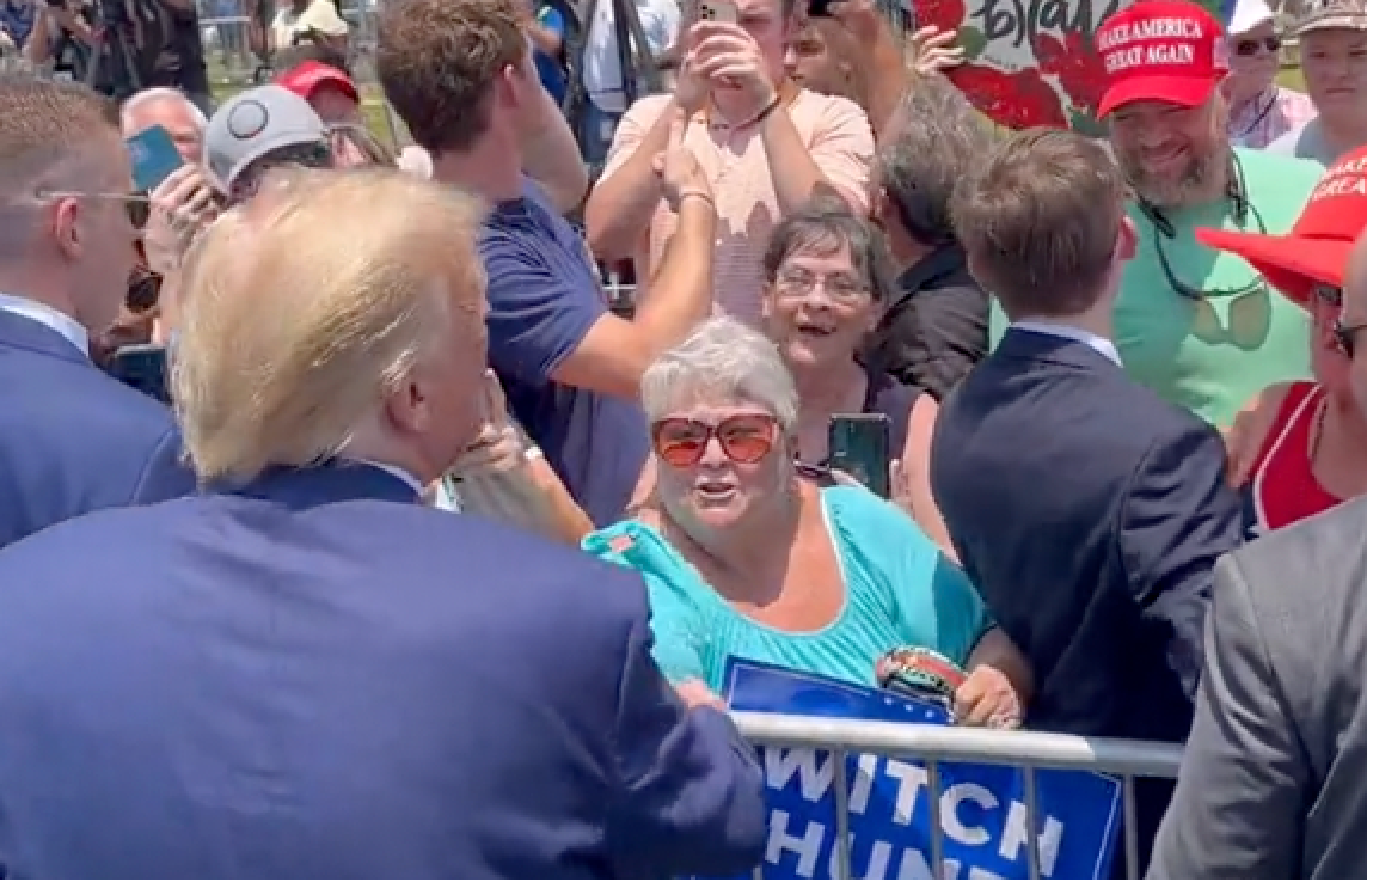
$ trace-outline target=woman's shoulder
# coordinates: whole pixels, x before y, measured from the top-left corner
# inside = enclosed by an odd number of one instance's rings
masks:
[[[821,503],[830,524],[848,543],[869,551],[898,553],[916,548],[938,552],[935,546],[909,515],[896,505],[878,496],[865,487],[853,485],[837,485],[821,489]]]
[[[1281,418],[1285,418],[1316,385],[1312,380],[1300,380],[1277,383],[1266,387],[1247,402],[1237,414],[1226,438],[1230,468],[1229,481],[1236,486],[1242,484],[1254,470],[1264,446],[1277,431]]]
[[[581,547],[585,552],[603,560],[635,571],[642,575],[654,603],[662,606],[671,599],[684,604],[698,604],[708,588],[690,563],[653,527],[636,519],[628,519],[592,532],[582,540]]]

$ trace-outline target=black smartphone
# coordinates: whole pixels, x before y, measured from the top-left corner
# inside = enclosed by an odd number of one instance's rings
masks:
[[[836,414],[830,420],[828,432],[829,466],[847,474],[882,498],[891,498],[889,445],[890,424],[889,417],[885,413]]]
[[[115,378],[141,392],[165,403],[171,402],[168,387],[167,350],[165,346],[149,344],[136,344],[122,347],[112,354],[106,365],[107,372]]]
[[[809,0],[807,11],[808,16],[819,18],[831,16],[830,7],[835,0]]]

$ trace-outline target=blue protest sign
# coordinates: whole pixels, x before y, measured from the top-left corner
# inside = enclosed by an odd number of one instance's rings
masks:
[[[848,754],[845,763],[851,875],[860,880],[930,880],[931,837],[929,777],[927,765],[880,756]],[[1028,839],[1023,772],[1009,767],[944,763],[938,766],[945,880],[1026,880]],[[761,748],[767,793],[769,838],[764,868],[764,880],[837,880],[835,847],[839,822],[833,789],[834,769],[830,752],[807,749]],[[1042,876],[1054,880],[1106,880],[1121,822],[1121,782],[1099,774],[1058,770],[1036,770],[1038,813],[1037,845]],[[727,671],[728,703],[734,710],[914,723],[946,723],[944,709],[898,695],[734,658]]]

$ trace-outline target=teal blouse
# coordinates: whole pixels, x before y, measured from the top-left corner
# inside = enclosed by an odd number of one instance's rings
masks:
[[[988,626],[983,604],[969,581],[903,511],[860,487],[840,486],[822,489],[823,508],[846,589],[845,605],[834,622],[815,632],[787,632],[753,621],[729,605],[659,533],[634,520],[621,522],[587,536],[583,547],[598,557],[639,571],[648,586],[655,658],[671,682],[697,677],[717,692],[723,690],[727,657],[735,656],[829,676],[857,684],[875,686],[874,664],[884,652],[899,646],[923,646],[939,652],[958,665],[964,665],[974,644]]]

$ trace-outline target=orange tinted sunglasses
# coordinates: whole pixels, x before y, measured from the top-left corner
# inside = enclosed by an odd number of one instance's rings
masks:
[[[656,455],[672,467],[685,468],[698,464],[704,456],[711,437],[716,439],[728,460],[738,464],[754,464],[760,461],[771,451],[777,440],[777,422],[772,416],[764,414],[744,414],[728,417],[716,425],[686,418],[673,417],[654,422],[651,427],[653,448]]]

